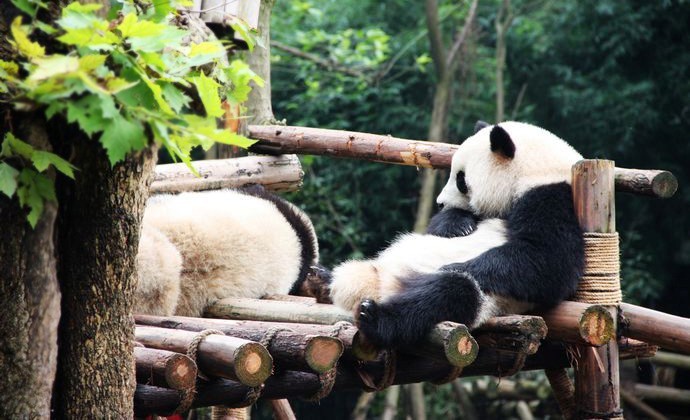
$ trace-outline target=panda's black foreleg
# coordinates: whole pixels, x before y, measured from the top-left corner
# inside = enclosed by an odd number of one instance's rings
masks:
[[[365,300],[361,303],[358,313],[358,328],[374,344],[382,348],[392,348],[412,344],[422,339],[437,323],[448,320],[471,325],[477,317],[482,299],[482,294],[474,279],[462,272],[442,271],[437,273],[413,275],[404,280],[402,291],[382,302],[376,302],[372,300]]]
[[[478,218],[469,211],[457,208],[446,208],[434,215],[429,222],[426,233],[432,235],[448,238],[467,236],[477,229]]]

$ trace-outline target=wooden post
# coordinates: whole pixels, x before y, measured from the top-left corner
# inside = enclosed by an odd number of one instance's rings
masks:
[[[622,417],[620,402],[619,358],[617,341],[612,340],[600,347],[580,347],[575,366],[575,401],[577,409],[576,418],[611,418]],[[573,166],[573,196],[576,214],[584,232],[615,233],[614,162],[607,160],[583,160]],[[617,316],[617,308],[613,306],[606,307],[612,315],[615,331]]]

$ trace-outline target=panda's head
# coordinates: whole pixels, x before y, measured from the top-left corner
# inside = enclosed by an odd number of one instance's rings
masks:
[[[564,141],[548,131],[529,124],[517,122],[504,122],[493,126],[479,122],[475,128],[475,134],[464,141],[453,155],[449,180],[437,198],[437,204],[447,208],[461,208],[483,217],[504,217],[511,208],[513,203],[527,191],[537,186],[563,182],[571,183],[571,166],[583,157]]]

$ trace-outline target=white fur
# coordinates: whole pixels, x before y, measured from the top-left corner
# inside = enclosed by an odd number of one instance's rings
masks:
[[[505,122],[498,125],[507,131],[516,146],[514,159],[507,159],[491,151],[489,135],[493,126],[486,127],[464,141],[452,157],[450,176],[447,183],[437,198],[437,203],[449,206],[462,208],[485,217],[504,217],[511,207],[513,202],[529,190],[537,186],[561,182],[571,183],[571,169],[573,165],[584,158],[567,143],[545,129],[528,124],[517,122]],[[468,195],[461,194],[456,185],[456,176],[459,171],[465,171],[465,179],[469,189]]]
[[[355,310],[363,298],[382,300],[396,293],[399,289],[399,279],[410,273],[431,273],[448,264],[467,261],[494,247],[502,245],[506,240],[505,222],[500,219],[487,219],[479,223],[477,230],[470,235],[464,237],[446,238],[424,234],[409,233],[400,236],[374,259],[362,261],[348,261],[336,267],[332,272],[331,296],[335,304],[347,310]]]
[[[561,182],[571,183],[571,167],[583,157],[564,141],[542,128],[519,122],[505,122],[498,124],[508,132],[516,148],[514,159],[509,159],[491,151],[490,138],[491,126],[484,128],[463,142],[453,156],[449,179],[436,201],[444,206],[461,208],[488,219],[480,223],[476,231],[465,237],[451,238],[442,238],[429,235],[407,234],[401,236],[375,258],[370,260],[345,262],[334,269],[331,292],[334,303],[347,310],[355,311],[363,298],[383,300],[399,291],[399,280],[412,272],[431,273],[448,264],[464,262],[506,242],[506,225],[500,218],[507,215],[516,199],[534,187]],[[509,313],[522,313],[530,309],[531,305],[506,297],[482,293],[482,303],[474,328],[493,316]],[[464,171],[469,194],[461,194],[456,185],[456,176],[459,171]]]
[[[206,306],[217,299],[228,297],[247,297],[258,298],[268,294],[287,294],[299,274],[301,246],[296,233],[272,202],[230,190],[203,192],[190,192],[177,195],[162,195],[151,198],[147,204],[143,221],[142,242],[146,239],[146,232],[153,228],[165,235],[178,251],[182,258],[182,269],[178,279],[180,291],[175,307],[174,314],[190,316],[201,316]],[[143,293],[143,286],[164,289],[177,280],[173,276],[155,276],[162,265],[160,261],[150,259],[151,250],[142,244],[139,257],[140,283],[139,292]],[[169,306],[172,295],[161,296],[161,301],[154,299],[152,306]]]

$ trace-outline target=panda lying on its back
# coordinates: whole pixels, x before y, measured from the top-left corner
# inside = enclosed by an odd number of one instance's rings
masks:
[[[137,262],[139,278],[135,299],[135,313],[170,315],[201,316],[206,306],[218,299],[228,297],[244,297],[259,298],[265,295],[295,293],[318,260],[318,245],[313,226],[309,218],[297,207],[277,196],[264,191],[261,186],[241,189],[183,193],[178,195],[163,195],[152,197],[148,202],[145,210]]]
[[[572,165],[583,157],[561,139],[541,128],[519,122],[507,122],[494,126],[479,126],[477,132],[460,145],[453,157],[450,178],[437,199],[443,210],[430,221],[429,234],[404,234],[372,260],[345,262],[334,269],[331,292],[334,303],[355,312],[360,328],[374,343],[384,347],[393,347],[414,342],[422,338],[436,323],[447,320],[463,323],[473,329],[494,315],[523,312],[535,306],[546,307],[554,305],[570,296],[575,290],[583,268],[583,238],[574,213],[570,183]]]

